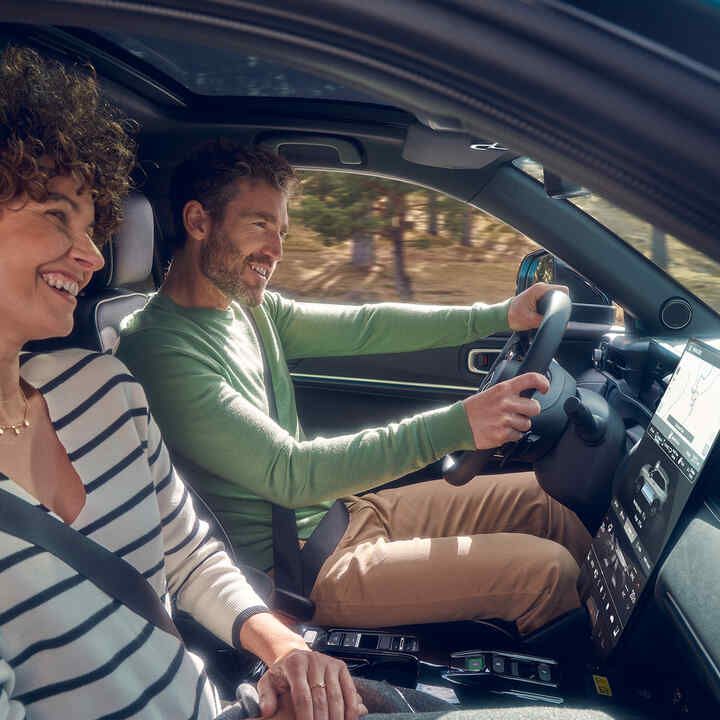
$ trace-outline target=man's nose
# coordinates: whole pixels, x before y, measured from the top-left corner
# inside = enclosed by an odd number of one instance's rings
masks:
[[[276,231],[271,231],[267,244],[267,252],[274,260],[279,261],[283,255],[283,237],[281,233]]]

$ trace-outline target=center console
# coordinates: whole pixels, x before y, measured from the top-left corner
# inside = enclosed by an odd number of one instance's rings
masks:
[[[618,645],[627,627],[631,623],[644,590],[663,553],[715,444],[720,427],[720,352],[701,342],[690,339],[670,382],[645,433],[619,471],[609,509],[600,526],[581,571],[581,581],[593,587],[587,604],[591,619],[593,644],[599,656],[605,659]]]

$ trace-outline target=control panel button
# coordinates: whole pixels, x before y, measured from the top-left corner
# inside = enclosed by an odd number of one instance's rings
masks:
[[[342,641],[342,632],[335,631],[330,633],[327,640],[327,646],[339,646]]]
[[[306,630],[303,637],[308,646],[312,648],[316,640],[318,635],[318,631],[314,630]]]
[[[510,664],[510,674],[515,677],[519,677],[520,675],[520,667],[518,662],[513,660]]]
[[[484,671],[486,667],[485,662],[484,656],[483,655],[466,658],[466,668],[468,671],[479,672]]]
[[[544,663],[539,663],[537,667],[538,677],[541,681],[546,682],[552,682],[552,676],[550,667]]]
[[[494,673],[501,674],[505,674],[505,658],[501,656],[497,655],[493,655],[492,662],[492,668]]]
[[[359,643],[360,637],[359,633],[351,633],[345,633],[342,643],[343,647],[357,647]]]
[[[380,635],[378,642],[378,649],[387,650],[391,650],[391,644],[392,636],[388,635]]]

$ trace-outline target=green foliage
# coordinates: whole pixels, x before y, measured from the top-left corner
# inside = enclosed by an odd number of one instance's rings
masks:
[[[325,244],[330,245],[346,241],[359,231],[368,231],[373,232],[379,230],[382,223],[374,213],[374,207],[378,200],[377,193],[371,186],[375,179],[339,173],[319,173],[307,173],[302,180],[302,194],[296,216],[305,226],[321,235]]]
[[[302,191],[299,210],[294,214],[305,226],[321,235],[325,244],[330,245],[346,241],[359,231],[385,234],[397,223],[405,220],[404,216],[398,218],[393,211],[393,200],[417,191],[412,185],[370,176],[341,173],[318,172],[302,174]]]

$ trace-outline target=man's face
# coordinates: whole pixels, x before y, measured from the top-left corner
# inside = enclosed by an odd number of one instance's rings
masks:
[[[284,194],[263,181],[242,180],[237,183],[235,195],[225,208],[224,217],[214,222],[209,235],[201,250],[200,267],[204,275],[228,298],[249,306],[259,305],[262,301],[265,289],[274,270],[283,253],[283,242],[288,230],[287,202]]]

